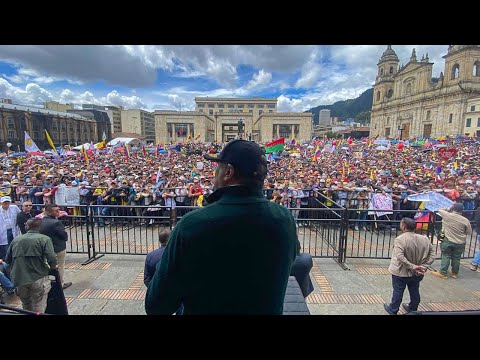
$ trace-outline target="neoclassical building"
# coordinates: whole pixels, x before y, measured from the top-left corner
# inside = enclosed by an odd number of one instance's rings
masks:
[[[5,144],[12,143],[12,150],[17,151],[19,146],[23,152],[24,148],[25,130],[41,150],[49,149],[50,145],[47,142],[44,129],[46,129],[51,137],[55,145],[59,146],[68,144],[73,146],[90,141],[97,142],[102,139],[98,135],[97,122],[95,119],[89,118],[73,113],[13,104],[0,104],[0,152],[6,151]]]
[[[478,109],[475,104],[480,96],[480,45],[449,45],[445,60],[445,67],[438,78],[432,78],[432,71],[433,63],[429,62],[428,54],[423,55],[419,61],[414,48],[409,62],[405,65],[399,66],[399,58],[389,44],[377,65],[378,71],[374,88],[374,95],[371,113],[370,136],[390,137],[395,138],[424,137],[435,137],[468,133],[473,134],[467,127],[467,119],[470,119],[470,127],[477,125]]]
[[[283,137],[289,140],[294,136],[298,141],[309,140],[312,136],[312,113],[277,112],[277,99],[257,98],[219,98],[199,97],[194,99],[196,104],[195,111],[169,111],[159,110],[155,111],[156,135],[156,143],[162,143],[185,142],[189,136],[205,142],[225,142],[238,137],[264,142]]]

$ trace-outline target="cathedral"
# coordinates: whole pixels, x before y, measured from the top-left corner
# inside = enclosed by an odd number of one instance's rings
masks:
[[[374,137],[407,138],[422,138],[459,135],[480,136],[480,45],[449,45],[447,54],[443,56],[445,60],[444,70],[437,78],[432,76],[433,63],[429,62],[428,52],[419,59],[414,48],[408,63],[399,67],[399,58],[389,44],[377,64],[378,71],[374,87],[373,103],[371,113],[370,136]]]

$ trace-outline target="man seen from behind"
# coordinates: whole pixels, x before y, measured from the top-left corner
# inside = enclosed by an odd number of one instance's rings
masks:
[[[208,205],[185,215],[174,228],[160,263],[148,288],[145,303],[146,314],[173,314],[183,302],[185,314],[282,314],[284,298],[291,266],[296,257],[298,240],[294,220],[288,209],[267,200],[263,195],[262,188],[267,172],[267,162],[263,151],[257,144],[244,140],[233,140],[226,145],[218,157],[204,156],[208,160],[218,163],[215,173],[214,192],[207,197]]]
[[[402,301],[405,288],[408,287],[410,298],[410,304],[402,304],[402,306],[407,313],[417,310],[421,300],[419,291],[420,283],[423,279],[427,266],[432,264],[435,258],[435,250],[432,246],[429,239],[423,235],[415,234],[416,222],[412,219],[405,217],[400,221],[400,229],[403,233],[394,240],[394,247],[390,265],[388,269],[392,276],[392,282],[393,290],[392,299],[390,304],[384,304],[385,310],[391,315],[397,315]]]
[[[56,255],[54,251],[51,239],[47,236],[40,234],[39,229],[43,220],[36,218],[32,218],[26,222],[27,233],[16,237],[11,244],[8,250],[6,260],[11,269],[11,278],[17,289],[17,293],[21,300],[23,309],[36,312],[45,312],[47,304],[47,299],[51,286],[51,282],[48,275],[50,270],[57,266]]]

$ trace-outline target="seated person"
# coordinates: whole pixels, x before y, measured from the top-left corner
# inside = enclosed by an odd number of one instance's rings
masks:
[[[148,253],[145,261],[144,276],[144,283],[146,287],[148,287],[155,273],[157,266],[160,262],[166,247],[171,231],[169,228],[160,231],[159,236],[160,248]],[[177,311],[176,310],[176,315],[183,315],[183,305],[182,303]]]
[[[306,298],[314,289],[312,282],[309,275],[310,271],[313,266],[313,262],[311,254],[307,253],[301,253],[300,251],[301,249],[300,242],[298,242],[297,255],[295,260],[291,268],[290,275],[295,277],[298,283],[304,297]]]
[[[159,236],[160,248],[148,253],[145,261],[144,276],[144,283],[147,288],[155,273],[157,264],[159,263],[162,257],[170,235],[171,231],[170,229],[165,229],[159,232]]]
[[[10,295],[14,294],[15,288],[14,284],[10,281],[10,280],[4,273],[7,267],[7,265],[1,258],[0,260],[0,285],[4,288],[6,292]]]

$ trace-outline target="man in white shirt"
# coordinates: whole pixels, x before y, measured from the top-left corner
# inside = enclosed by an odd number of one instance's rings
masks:
[[[16,218],[20,210],[16,205],[11,205],[11,198],[8,196],[3,196],[0,200],[1,205],[0,212],[0,258],[5,259],[6,254],[8,247],[13,240],[17,235],[20,235],[20,231],[16,224]]]

